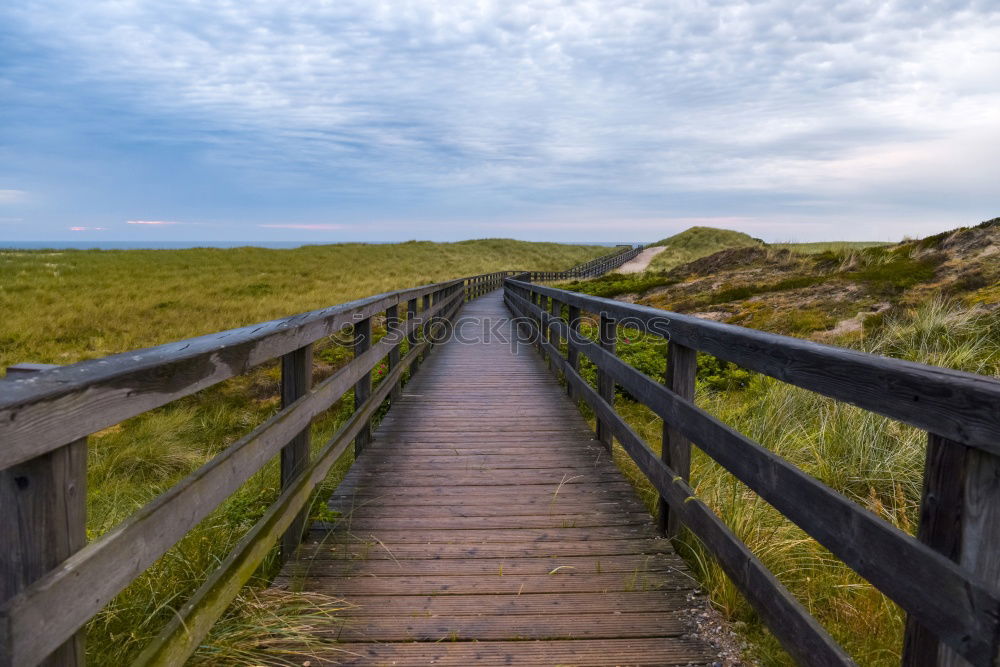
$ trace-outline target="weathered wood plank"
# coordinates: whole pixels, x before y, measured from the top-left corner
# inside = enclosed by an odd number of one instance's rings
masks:
[[[697,351],[672,341],[668,345],[665,385],[675,394],[681,398],[693,402],[697,369]],[[672,469],[685,481],[690,481],[691,442],[678,430],[668,422],[664,420],[662,434],[661,458],[666,466]],[[661,497],[658,504],[658,525],[665,536],[672,538],[679,536],[680,524],[676,517],[671,517],[668,503]]]
[[[5,603],[86,545],[87,440],[84,438],[0,472],[0,533],[4,538],[4,544],[0,551],[0,604]],[[40,664],[44,667],[58,667],[84,665],[85,633],[79,632],[56,648]],[[56,367],[48,364],[21,363],[7,368],[7,378],[26,376]],[[7,655],[6,640],[0,630],[0,656]]]
[[[287,408],[300,398],[308,393],[312,384],[312,345],[307,345],[283,356],[281,363],[281,399],[283,408]],[[306,425],[280,452],[280,481],[282,490],[287,489],[308,464],[310,456],[310,425]],[[304,531],[306,516],[302,514],[292,521],[282,538],[281,547],[281,557],[286,560],[296,549]]]
[[[325,665],[383,665],[388,664],[435,665],[442,667],[465,667],[472,665],[487,667],[505,667],[513,664],[534,665],[598,665],[617,664],[637,666],[644,665],[687,665],[710,664],[718,658],[702,642],[672,638],[634,638],[614,640],[567,640],[480,642],[438,642],[364,643],[344,643],[319,655],[313,663],[317,667]]]

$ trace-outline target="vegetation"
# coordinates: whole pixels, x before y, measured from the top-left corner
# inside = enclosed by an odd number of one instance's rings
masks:
[[[764,245],[762,241],[743,233],[730,230],[696,226],[650,245],[655,246],[663,246],[667,248],[656,256],[649,265],[648,271],[666,271],[686,263],[728,248],[734,248]]]
[[[607,252],[607,248],[487,240],[447,244],[416,242],[388,245],[349,244],[284,250],[252,248],[224,249],[92,251],[0,251],[0,365],[26,361],[64,364],[284,316],[398,288],[506,268],[564,269]],[[89,437],[87,538],[94,540],[274,413],[278,408],[279,370],[274,362]],[[279,470],[273,461],[105,608],[88,626],[88,662],[99,665],[124,665],[155,634],[277,496]],[[280,599],[249,588],[193,659],[199,664],[241,664],[280,661],[301,665],[304,659],[286,650],[301,637],[317,607],[313,598]],[[351,358],[351,350],[331,340],[315,350],[314,382],[325,378]],[[353,397],[350,393],[313,425],[313,444],[318,448],[353,411]],[[336,465],[317,497],[328,496],[351,463],[349,455]],[[276,568],[273,554],[253,583],[264,584]],[[332,613],[333,601],[322,601],[321,613]],[[316,502],[312,513],[320,517],[326,507]],[[387,370],[382,365],[373,374],[377,382]]]
[[[873,353],[996,377],[1000,373],[1000,268],[995,259],[1000,239],[1000,219],[924,239],[894,245],[816,244],[799,255],[777,256],[774,245],[758,253],[723,252],[699,262],[697,270],[677,269],[669,273],[674,282],[639,295],[637,302],[676,310],[718,313],[724,321],[781,333],[813,337]],[[919,430],[704,355],[699,355],[696,402],[720,419],[906,532],[915,533],[921,491],[926,435]],[[905,615],[890,601],[696,448],[691,477],[697,492],[862,665],[898,665]],[[749,641],[749,657],[767,665],[793,664],[718,566],[694,538],[685,535],[683,554],[709,593],[711,600]],[[623,330],[619,332],[619,356],[651,377],[663,377],[665,343]],[[659,448],[663,422],[621,390],[616,397],[617,409],[655,450]],[[622,450],[615,457],[653,511],[656,498],[653,489]],[[590,293],[607,292],[611,279],[577,283],[573,289]],[[837,320],[854,320],[858,328],[836,333]],[[595,373],[591,364],[583,363],[583,374],[592,380]]]
[[[926,435],[916,429],[723,362],[708,361],[700,354],[696,400],[700,406],[831,487],[912,535],[916,531]],[[698,493],[855,658],[860,665],[898,665],[905,615],[890,601],[696,448],[690,477]],[[874,323],[854,345],[865,351],[992,376],[1000,375],[1000,316],[940,300],[932,300]],[[684,555],[709,593],[711,600],[750,641],[750,656],[765,665],[793,664],[712,558],[693,537],[686,536]],[[655,450],[661,446],[661,421],[647,409],[619,393],[617,408]],[[652,512],[655,506],[656,493],[623,451],[616,451],[616,459],[635,484]],[[644,371],[656,377],[662,375],[663,358]],[[634,350],[628,355],[641,359],[645,354]],[[647,346],[641,338],[632,343]]]
[[[236,249],[0,251],[0,365],[27,361],[64,364],[277,318],[395,289],[501,269],[561,270],[609,252],[608,248],[492,239],[454,243],[342,244],[279,250],[250,247]]]
[[[825,252],[834,252],[839,253],[864,249],[867,248],[893,245],[888,242],[865,241],[857,242],[835,241],[834,242],[774,243],[769,243],[768,246],[775,249],[786,249],[799,254],[813,254]]]

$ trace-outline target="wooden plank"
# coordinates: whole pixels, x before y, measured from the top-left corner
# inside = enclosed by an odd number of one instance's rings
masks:
[[[287,408],[300,398],[308,393],[312,384],[312,344],[283,355],[281,363],[281,399],[283,408]],[[308,466],[310,455],[310,423],[294,436],[286,446],[282,448],[280,455],[280,481],[282,490],[289,488],[295,479]],[[295,552],[305,528],[306,515],[302,513],[291,522],[281,541],[281,559],[286,559]]]
[[[401,330],[398,305],[394,304],[386,309],[386,325],[387,331],[386,335],[401,340]],[[394,346],[389,353],[387,361],[387,368],[390,373],[400,363],[400,346]],[[401,399],[401,380],[394,385],[390,395],[390,401],[394,403]]]
[[[346,599],[348,606],[341,614],[348,617],[415,615],[456,617],[486,615],[562,614],[566,615],[587,614],[607,615],[609,610],[626,608],[635,613],[668,612],[689,608],[692,602],[668,592],[658,591],[641,592],[537,594],[531,595],[405,596],[352,596]]]
[[[616,591],[620,592],[665,590],[688,591],[691,584],[674,574],[650,573],[635,573],[575,574],[568,570],[553,575],[481,576],[444,575],[384,577],[308,577],[308,590],[334,596],[359,594],[374,595],[398,595],[402,590],[411,595],[446,595],[487,594],[526,595],[538,593],[568,593]],[[274,581],[276,586],[292,585],[285,574]]]
[[[917,535],[918,540],[954,561],[959,560],[962,534],[962,513],[968,453],[969,449],[964,446],[949,442],[933,434],[928,434],[919,525]],[[918,622],[913,616],[909,615],[907,620],[902,659],[902,664],[912,667],[932,667],[938,665],[939,643],[935,633]]]
[[[633,526],[647,526],[651,517],[644,513],[586,514],[569,514],[474,517],[439,516],[425,517],[410,515],[402,517],[385,516],[369,517],[349,515],[339,519],[319,523],[318,527],[336,528],[342,524],[348,529],[356,532],[398,530],[427,531],[432,530],[485,530],[533,528],[575,528]]]
[[[609,616],[605,614],[589,614],[568,616],[556,615],[489,615],[449,617],[344,617],[338,622],[321,630],[316,635],[334,637],[343,642],[362,641],[394,642],[409,641],[433,642],[440,641],[484,641],[509,639],[516,636],[519,640],[558,639],[612,639],[648,637],[677,637],[687,632],[687,614],[635,612]]]
[[[366,318],[354,324],[354,352],[355,358],[361,357],[371,346],[372,335],[371,322],[370,318]],[[369,367],[354,386],[354,401],[356,410],[365,403],[370,396],[372,391],[371,372]],[[362,453],[371,439],[371,423],[366,423],[359,432],[355,439],[355,457]]]
[[[559,640],[503,642],[415,642],[380,644],[376,643],[344,643],[319,654],[312,664],[317,667],[325,665],[381,665],[388,664],[435,665],[442,667],[466,667],[471,664],[486,667],[505,667],[512,664],[535,665],[571,664],[582,667],[614,664],[619,665],[685,665],[710,664],[718,658],[700,642],[675,638],[631,638],[615,640]]]
[[[382,577],[452,575],[521,576],[528,575],[556,575],[571,571],[581,574],[598,574],[642,572],[675,573],[684,566],[679,558],[657,554],[588,556],[515,557],[456,559],[338,559],[328,558],[300,561],[285,570],[289,576],[327,577],[370,576]]]
[[[678,313],[536,285],[512,281],[511,285],[531,290],[535,293],[556,297],[587,312],[603,312],[650,333],[669,336],[670,340],[778,379],[910,424],[954,441],[1000,454],[1000,413],[995,406],[1000,403],[1000,381],[984,376],[867,354],[863,352],[716,322]]]
[[[84,438],[0,472],[0,533],[4,538],[4,545],[0,550],[0,602],[4,604],[86,545],[87,440]],[[57,647],[39,664],[54,667],[84,665],[85,633],[79,632]],[[22,363],[7,368],[7,378],[28,376],[57,366]],[[7,664],[2,656],[8,655],[8,641],[0,630],[0,663]]]
[[[599,333],[601,346],[611,354],[615,354],[617,334],[617,325],[614,319],[610,318],[607,314],[602,312],[600,316]],[[607,402],[612,405],[614,404],[615,385],[614,378],[598,367],[597,380],[597,389],[600,396]],[[597,436],[610,453],[612,446],[612,430],[608,424],[597,419]]]
[[[652,540],[645,536],[577,542],[569,541],[549,541],[545,542],[517,541],[485,544],[411,543],[363,541],[331,542],[324,539],[329,533],[325,530],[315,530],[310,539],[303,543],[299,553],[306,557],[319,559],[330,558],[351,558],[400,560],[415,559],[451,559],[520,557],[524,558],[541,557],[552,558],[556,557],[663,554],[672,554],[672,548],[666,540]]]
[[[694,401],[697,366],[697,351],[672,341],[668,345],[667,364],[665,384],[674,394],[688,401]],[[678,430],[668,422],[664,420],[662,434],[661,457],[665,465],[673,470],[685,481],[690,481],[691,442]],[[674,538],[679,534],[680,524],[676,517],[671,517],[668,503],[661,497],[658,503],[658,526],[667,537]]]

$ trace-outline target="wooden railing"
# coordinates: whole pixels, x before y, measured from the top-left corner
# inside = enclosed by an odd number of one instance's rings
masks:
[[[839,645],[709,507],[696,498],[688,480],[692,442],[909,614],[902,663],[909,665],[998,665],[1000,642],[1000,382],[991,378],[877,356],[510,279],[505,281],[505,302],[535,339],[554,370],[565,378],[570,395],[587,403],[596,415],[598,437],[609,449],[614,437],[660,494],[660,528],[671,537],[684,525],[704,544],[788,652],[803,665],[846,665],[854,663]],[[818,393],[918,427],[929,433],[919,533],[912,537],[828,487],[698,407],[693,400],[698,351]],[[615,355],[617,326],[622,325],[668,339],[665,380],[661,383],[634,369]],[[658,457],[614,409],[616,384],[664,420],[662,455]],[[580,333],[580,317],[588,312],[599,321],[599,337],[596,342]],[[581,352],[597,367],[596,389],[578,373]],[[566,359],[559,353],[562,340],[568,345]]]
[[[33,364],[14,365],[0,382],[0,532],[5,542],[0,548],[0,667],[38,664],[83,665],[83,625],[276,455],[280,456],[281,495],[139,658],[138,664],[177,664],[190,654],[279,539],[283,554],[293,553],[305,528],[305,506],[313,490],[353,441],[356,454],[371,440],[370,420],[385,400],[397,398],[405,371],[413,372],[432,343],[425,335],[428,328],[451,317],[463,302],[500,288],[504,279],[518,272],[504,270],[380,295],[278,320],[63,367]],[[86,544],[87,437],[91,434],[204,389],[280,358],[282,410],[92,544]],[[354,331],[354,360],[315,387],[311,387],[312,345],[346,327]],[[356,410],[312,460],[308,426],[317,417],[353,388]],[[587,276],[621,264],[624,252],[620,249],[558,274]],[[371,317],[384,312],[388,335],[372,344]],[[385,359],[389,374],[373,392],[371,371]],[[409,351],[400,357],[404,339]]]
[[[516,275],[517,278],[530,281],[547,281],[564,280],[574,278],[599,276],[621,266],[638,255],[643,250],[643,246],[638,245],[634,247],[629,246],[621,247],[616,252],[596,258],[588,262],[574,267],[565,271],[532,271],[522,272]]]
[[[83,664],[83,625],[275,456],[280,456],[281,495],[135,662],[139,664],[180,664],[193,650],[278,541],[285,555],[294,551],[303,533],[309,496],[351,444],[359,453],[370,440],[370,420],[385,400],[398,396],[404,371],[414,371],[432,344],[428,331],[453,315],[465,301],[499,288],[509,272],[496,272],[383,294],[279,320],[62,367],[16,365],[0,383],[0,549],[0,666]],[[275,359],[280,359],[282,410],[95,541],[85,544],[87,435],[197,392]],[[310,387],[312,344],[345,329],[353,332],[354,360],[314,387]],[[310,423],[352,388],[356,407],[345,424],[310,458]],[[372,343],[372,317],[385,313],[387,335]],[[389,373],[373,391],[370,372],[385,359]],[[404,340],[409,351],[400,356]]]

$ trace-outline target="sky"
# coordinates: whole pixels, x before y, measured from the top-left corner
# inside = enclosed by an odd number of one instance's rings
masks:
[[[1000,3],[993,0],[803,2],[799,0],[539,1],[236,0],[106,1],[7,0],[0,5],[0,241],[56,240],[195,241],[379,241],[500,237],[568,241],[654,241],[694,225],[734,228],[771,241],[888,240],[924,235],[1000,216]]]

